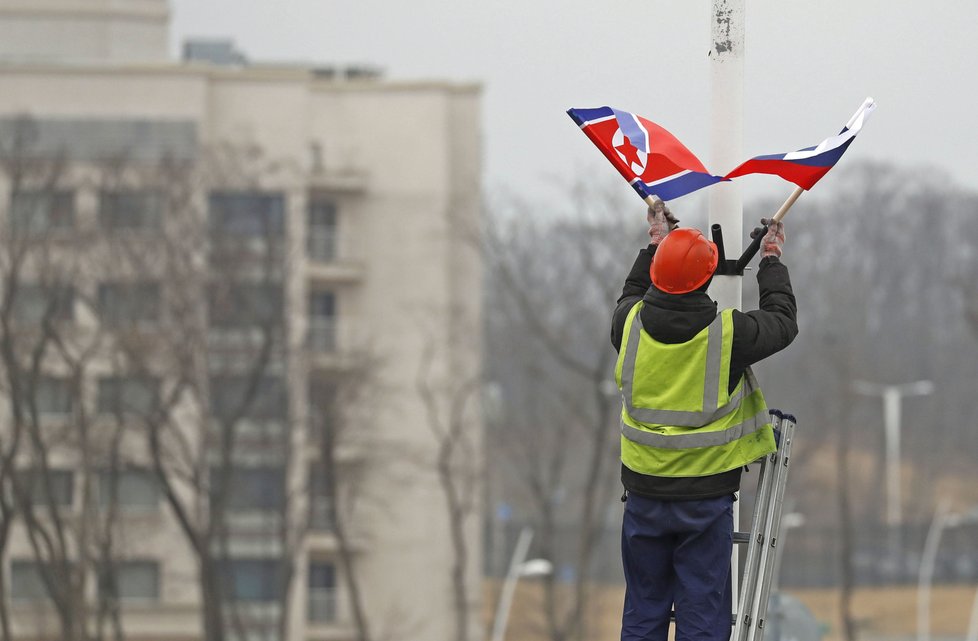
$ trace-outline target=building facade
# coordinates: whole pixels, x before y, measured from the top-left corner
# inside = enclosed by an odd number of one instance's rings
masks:
[[[356,639],[361,618],[374,638],[431,641],[459,639],[459,626],[478,639],[480,568],[478,481],[482,463],[478,385],[481,361],[479,228],[480,190],[479,88],[468,84],[388,82],[369,70],[252,64],[225,42],[191,42],[178,62],[167,56],[168,8],[164,0],[0,0],[0,139],[7,169],[0,186],[6,206],[5,239],[38,230],[52,233],[59,252],[83,242],[97,260],[54,307],[42,305],[36,264],[22,272],[13,306],[22,322],[43,324],[44,310],[61,323],[101,337],[82,386],[65,364],[38,371],[31,418],[12,419],[14,402],[4,401],[4,421],[37,427],[38,416],[71,432],[77,421],[132,423],[118,440],[128,464],[95,473],[75,439],[47,453],[44,482],[23,485],[38,457],[29,448],[11,453],[20,484],[65,516],[73,537],[85,532],[86,508],[114,496],[112,607],[127,639],[205,639],[202,603],[210,594],[201,577],[202,557],[219,571],[229,638]],[[11,536],[2,556],[7,610],[15,638],[60,638],[63,622],[45,595],[51,581],[16,499],[12,501]],[[195,404],[174,391],[167,422],[186,450],[200,488],[174,472],[172,486],[163,486],[143,426],[160,416],[182,362],[192,362],[207,394]],[[205,337],[195,349],[177,341],[162,353],[156,341],[163,318],[198,284]],[[22,141],[33,171],[44,157],[60,174],[41,188],[12,169]],[[166,244],[181,233],[167,217],[180,196],[202,217],[183,243]],[[138,333],[150,359],[112,354],[119,328]],[[260,371],[236,365],[257,349],[251,341],[266,320],[273,329]],[[265,249],[274,261],[228,262],[218,250]],[[83,600],[97,598],[104,583],[97,572],[73,587]],[[222,486],[223,530],[205,516]],[[194,251],[213,266],[202,284],[194,282]],[[100,251],[107,229],[125,261]],[[187,531],[198,532],[208,552],[195,553]],[[189,531],[172,502],[192,507]],[[79,555],[90,537],[67,545],[65,556]],[[225,424],[237,429],[231,446],[220,438]],[[109,446],[95,438],[99,457]]]

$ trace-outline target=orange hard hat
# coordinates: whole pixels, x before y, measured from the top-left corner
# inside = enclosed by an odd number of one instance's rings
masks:
[[[651,280],[658,289],[671,294],[681,294],[696,290],[710,279],[717,267],[719,257],[716,245],[705,237],[699,230],[691,228],[681,228],[671,231],[659,245],[654,255],[650,270]]]

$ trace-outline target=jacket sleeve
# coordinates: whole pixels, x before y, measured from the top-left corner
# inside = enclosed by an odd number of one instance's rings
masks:
[[[796,303],[786,266],[777,257],[768,257],[761,260],[757,276],[759,291],[759,310],[744,312],[735,311],[733,316],[734,330],[731,370],[737,372],[787,347],[798,334]]]
[[[638,301],[642,299],[647,291],[651,287],[650,266],[657,246],[650,244],[647,248],[641,249],[627,277],[621,294],[617,302],[617,306],[614,312],[611,333],[611,341],[616,350],[620,350],[620,347],[625,321],[630,310]]]

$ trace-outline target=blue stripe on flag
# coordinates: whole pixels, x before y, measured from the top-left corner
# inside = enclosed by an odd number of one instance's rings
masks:
[[[577,109],[573,108],[567,110],[568,114],[580,127],[590,121],[609,117],[614,115],[613,111],[610,107],[606,107]]]
[[[700,189],[724,180],[721,177],[699,172],[688,172],[670,180],[666,180],[650,186],[638,179],[632,183],[633,188],[644,198],[650,195],[654,195],[664,200],[671,200],[688,194]]]
[[[855,138],[854,137],[837,147],[812,157],[801,159],[792,159],[788,161],[796,164],[809,166],[826,167],[834,166],[848,148]]]

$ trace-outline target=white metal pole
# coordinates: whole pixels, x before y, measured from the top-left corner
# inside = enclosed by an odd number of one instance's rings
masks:
[[[745,0],[713,0],[711,18],[712,47],[710,52],[711,68],[711,167],[718,172],[727,172],[742,162],[743,112],[743,88],[745,45]],[[736,259],[742,252],[743,238],[743,211],[741,191],[736,182],[726,182],[713,185],[709,191],[709,225],[721,224],[726,248],[726,256]],[[742,280],[740,276],[715,276],[710,288],[710,294],[718,303],[720,308],[741,308]]]
[[[711,166],[716,171],[727,172],[742,161],[743,103],[743,88],[745,45],[745,0],[713,0],[711,15]],[[720,224],[723,230],[726,256],[738,258],[742,251],[743,218],[741,193],[738,185],[732,182],[715,184],[709,191],[709,224]],[[709,292],[721,309],[741,307],[742,281],[740,276],[718,276],[714,277]],[[739,549],[734,545],[731,562],[732,603],[739,604]],[[740,529],[740,501],[735,501],[733,514],[734,530]]]
[[[949,502],[945,499],[938,503],[933,520],[926,537],[918,574],[918,586],[917,641],[930,641],[930,595],[937,552],[942,534],[949,521]]]
[[[854,390],[865,395],[879,395],[882,399],[885,442],[885,485],[886,489],[885,508],[885,522],[887,526],[890,561],[898,564],[903,557],[902,548],[902,496],[900,476],[901,446],[901,413],[903,397],[910,395],[919,396],[933,393],[935,387],[931,381],[924,380],[900,385],[884,385],[863,381],[855,381]]]
[[[517,582],[519,578],[520,568],[526,558],[533,535],[533,529],[524,526],[520,533],[513,554],[507,575],[502,588],[496,609],[491,641],[503,641]]]
[[[978,590],[976,590],[972,603],[967,632],[965,641],[978,641]]]
[[[901,494],[899,466],[900,462],[900,452],[901,402],[902,390],[896,386],[887,386],[883,392],[885,441],[886,445],[886,480],[887,490],[886,523],[891,528],[898,527],[902,521],[901,508]]]

